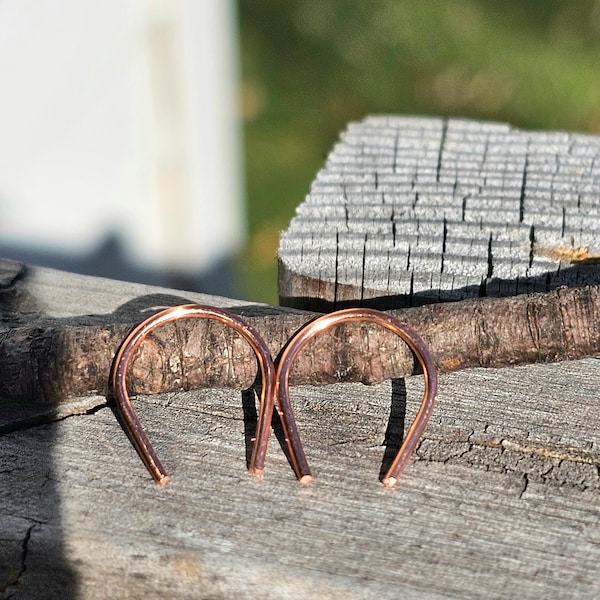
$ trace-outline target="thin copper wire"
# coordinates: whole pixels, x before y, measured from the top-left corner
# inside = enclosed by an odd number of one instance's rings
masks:
[[[412,328],[388,313],[366,308],[350,308],[319,317],[305,325],[290,339],[277,360],[277,375],[276,394],[278,411],[282,422],[292,466],[301,483],[306,484],[312,480],[312,474],[306,458],[298,431],[289,397],[289,375],[294,359],[308,341],[324,331],[345,322],[368,321],[378,324],[395,333],[403,339],[415,354],[422,368],[425,384],[423,399],[417,414],[393,462],[382,480],[383,485],[391,488],[396,485],[408,462],[425,428],[435,403],[437,390],[437,370],[433,359],[424,342]]]
[[[113,390],[119,411],[122,416],[127,433],[151,475],[159,485],[165,485],[170,479],[158,458],[140,422],[127,391],[126,378],[129,365],[138,347],[150,333],[167,323],[186,318],[205,318],[212,319],[232,328],[248,342],[256,354],[262,377],[262,385],[256,434],[248,469],[259,477],[263,473],[274,403],[275,370],[272,358],[266,345],[259,333],[241,318],[220,309],[203,305],[189,304],[166,309],[141,322],[127,337],[116,354],[112,376]]]

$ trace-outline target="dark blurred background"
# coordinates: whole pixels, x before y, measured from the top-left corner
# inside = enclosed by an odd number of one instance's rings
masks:
[[[600,1],[487,0],[383,0],[367,2],[352,0],[294,0],[240,0],[238,4],[242,74],[241,89],[248,210],[248,246],[237,266],[244,297],[277,303],[275,254],[280,230],[285,228],[345,123],[372,113],[385,113],[454,116],[503,121],[524,128],[573,130],[600,133]]]

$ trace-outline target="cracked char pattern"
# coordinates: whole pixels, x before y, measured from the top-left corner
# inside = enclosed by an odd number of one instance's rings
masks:
[[[564,285],[576,286],[600,283],[600,223],[598,205],[600,194],[600,137],[570,133],[522,131],[503,124],[450,119],[385,116],[373,116],[349,125],[334,147],[279,243],[279,287],[282,304],[306,308],[299,299],[313,298],[328,304],[368,304],[383,307],[400,307],[481,296],[504,296],[548,290]]]

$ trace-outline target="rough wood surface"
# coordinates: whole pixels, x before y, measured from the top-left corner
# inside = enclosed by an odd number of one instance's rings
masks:
[[[210,323],[183,324],[150,339],[132,374],[139,392],[209,386],[215,387],[136,397],[136,408],[172,479],[164,489],[154,485],[121,427],[104,393],[113,352],[128,329],[156,308],[190,301],[231,308],[254,322],[275,353],[309,313],[72,275],[7,263],[0,264],[0,599],[267,598],[353,599],[438,598],[598,598],[600,546],[600,364],[596,358],[544,363],[598,352],[598,276],[593,222],[597,139],[565,134],[527,134],[496,125],[384,118],[353,126],[329,163],[335,174],[321,201],[312,193],[298,218],[312,201],[332,216],[327,228],[344,219],[333,243],[309,232],[294,238],[296,219],[282,240],[306,259],[307,274],[282,256],[281,297],[290,304],[323,308],[379,300],[387,307],[459,298],[465,301],[415,307],[399,313],[423,333],[444,369],[512,363],[518,346],[520,359],[539,363],[509,368],[476,368],[441,374],[438,403],[413,459],[396,490],[385,489],[378,480],[391,461],[420,402],[422,379],[397,377],[412,372],[413,360],[396,341],[368,327],[342,331],[302,354],[295,382],[395,379],[367,387],[354,383],[292,387],[295,414],[316,479],[307,487],[300,487],[284,454],[281,427],[275,418],[264,478],[257,480],[246,472],[256,422],[255,363],[246,345]],[[399,249],[383,256],[377,235],[350,236],[352,227],[377,221]],[[407,173],[413,184],[414,212],[387,211],[395,181],[402,204]],[[399,233],[412,218],[419,227],[415,238]],[[440,231],[439,211],[456,199],[461,213],[443,213]],[[340,176],[354,178],[357,155],[366,167],[351,185]],[[386,286],[370,267],[387,264]],[[412,266],[396,269],[394,260],[409,253]],[[374,185],[384,209],[368,202]],[[544,290],[542,295],[506,297],[523,291]],[[489,229],[489,211],[504,219]],[[564,234],[556,245],[557,214]],[[473,189],[466,187],[472,157]],[[325,169],[315,185],[328,185]],[[476,250],[481,246],[485,261],[480,265]],[[413,125],[412,142],[404,135]]]
[[[147,315],[166,305],[206,301],[206,297],[121,284],[112,296],[93,279],[41,269],[30,269],[15,279],[7,274],[18,267],[11,262],[5,266],[7,284],[0,292],[0,373],[0,398],[57,403],[83,395],[107,395],[110,369],[116,350],[130,329]],[[400,310],[394,312],[424,337],[440,369],[447,371],[476,366],[499,366],[590,357],[600,354],[600,286],[561,288],[549,292],[508,298],[481,298]],[[143,344],[130,372],[129,385],[140,394],[211,387],[250,388],[257,376],[257,363],[251,349],[236,333],[211,320],[187,320],[160,330]],[[393,334],[373,324],[357,324],[339,328],[318,338],[297,357],[292,374],[292,383],[324,384],[344,381],[372,383],[411,375],[416,364],[404,343]],[[223,300],[231,310],[244,316],[264,337],[275,357],[291,334],[314,316],[307,312]],[[95,315],[88,314],[92,295],[100,293],[101,310]],[[64,314],[69,305],[73,314]]]
[[[305,309],[322,310],[356,304],[393,308],[483,296],[506,296],[554,289],[561,285],[578,286],[600,283],[600,216],[597,205],[600,192],[600,137],[560,132],[528,132],[500,124],[449,119],[375,116],[349,126],[329,156],[279,243],[279,287],[281,304]]]
[[[280,430],[275,422],[263,481],[254,479],[245,469],[256,419],[255,396],[250,392],[215,389],[137,397],[136,408],[173,480],[166,488],[158,488],[151,480],[103,396],[90,396],[55,405],[3,398],[0,413],[0,598],[74,600],[180,598],[340,599],[561,597],[596,598],[600,595],[597,566],[600,556],[600,411],[598,400],[600,369],[596,359],[500,369],[465,370],[441,376],[439,400],[417,453],[396,490],[386,490],[377,479],[390,461],[419,403],[422,386],[419,376],[368,387],[358,384],[294,387],[292,393],[297,419],[316,478],[310,487],[300,487],[282,451]],[[21,323],[43,314],[52,319],[94,318],[128,307],[147,306],[147,298],[165,298],[165,290],[41,271],[29,274],[29,309],[12,317]],[[240,302],[168,292],[172,296],[234,307]]]

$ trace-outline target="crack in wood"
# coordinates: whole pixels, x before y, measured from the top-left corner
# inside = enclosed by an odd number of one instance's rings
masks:
[[[8,577],[4,584],[0,589],[0,599],[5,600],[12,598],[17,592],[27,568],[27,560],[29,549],[29,545],[34,528],[40,523],[33,523],[26,531],[20,548],[19,565],[13,575]]]
[[[425,435],[415,453],[416,459],[447,464],[462,464],[470,467],[516,474],[527,478],[527,483],[532,482],[557,486],[568,486],[583,491],[591,491],[600,490],[600,455],[596,452],[587,452],[580,448],[570,448],[548,444],[535,443],[506,439],[490,439],[468,440],[429,436]]]

